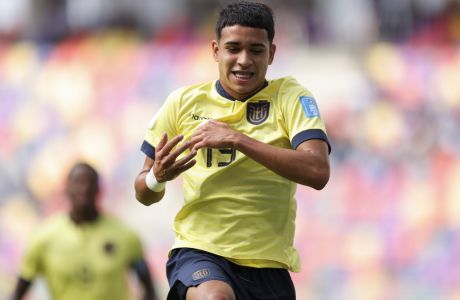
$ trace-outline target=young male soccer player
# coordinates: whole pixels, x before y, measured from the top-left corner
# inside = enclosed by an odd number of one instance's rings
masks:
[[[272,63],[276,48],[273,43],[274,25],[271,9],[264,4],[244,2],[227,5],[221,12],[216,25],[216,39],[210,44],[219,69],[219,80],[182,88],[172,93],[152,120],[141,148],[146,155],[145,163],[135,182],[136,197],[142,204],[149,205],[162,199],[166,182],[183,173],[185,202],[175,218],[173,228],[177,236],[167,263],[167,274],[170,286],[168,299],[295,299],[295,290],[288,271],[300,271],[299,255],[293,245],[296,209],[294,195],[297,183],[321,190],[329,180],[329,141],[314,97],[291,76],[268,81],[265,78],[268,66]]]
[[[121,300],[131,299],[125,274],[131,269],[137,274],[144,291],[143,299],[156,299],[150,273],[142,254],[141,244],[138,237],[133,231],[116,219],[100,212],[96,202],[99,191],[98,175],[95,169],[86,163],[78,163],[70,171],[67,182],[67,193],[71,206],[70,213],[60,215],[51,220],[38,234],[33,241],[25,257],[20,275],[12,300],[24,299],[34,278],[40,273],[45,277],[52,299],[65,300],[98,300],[102,299]]]

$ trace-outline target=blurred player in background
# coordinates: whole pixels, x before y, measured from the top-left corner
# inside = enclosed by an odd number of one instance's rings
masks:
[[[99,177],[97,171],[91,166],[85,163],[78,163],[70,171],[67,179],[66,192],[70,202],[70,212],[54,218],[40,230],[33,240],[25,256],[21,272],[12,299],[16,300],[23,299],[33,281],[40,273],[46,280],[52,299],[62,300],[73,299],[97,300],[106,299],[114,300],[118,299],[122,300],[131,299],[130,292],[126,275],[128,270],[132,270],[137,275],[144,292],[143,299],[156,299],[151,275],[146,262],[143,257],[141,242],[136,233],[118,220],[101,212],[98,207],[97,202],[99,194]]]
[[[146,155],[144,165],[135,182],[136,197],[142,204],[149,205],[163,199],[165,183],[183,173],[185,202],[174,221],[176,240],[169,255],[167,274],[170,287],[168,299],[296,299],[295,291],[289,271],[300,271],[299,255],[293,245],[296,211],[295,192],[297,183],[320,190],[328,183],[330,170],[328,155],[330,151],[328,137],[315,100],[311,93],[290,76],[268,81],[265,76],[275,54],[273,13],[267,5],[257,3],[239,2],[226,7],[220,12],[216,26],[216,38],[211,44],[213,55],[219,70],[219,80],[178,89],[169,96],[160,111],[153,117],[141,148]]]

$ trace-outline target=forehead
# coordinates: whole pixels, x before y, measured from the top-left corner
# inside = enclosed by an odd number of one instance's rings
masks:
[[[68,178],[70,181],[74,180],[89,179],[93,180],[95,176],[91,170],[83,166],[78,166],[71,170],[71,171],[68,177]]]
[[[224,27],[221,32],[221,37],[220,42],[223,43],[232,42],[245,43],[254,44],[252,43],[263,44],[269,44],[268,34],[265,29],[249,27],[245,26],[237,25],[232,26]]]

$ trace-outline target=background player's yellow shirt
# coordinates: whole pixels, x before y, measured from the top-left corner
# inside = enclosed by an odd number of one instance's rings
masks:
[[[32,280],[39,274],[44,276],[53,299],[62,300],[99,300],[103,299],[124,300],[131,298],[126,276],[132,262],[136,261],[142,257],[142,253],[140,241],[135,233],[117,220],[111,217],[102,215],[94,222],[78,226],[70,220],[69,215],[59,215],[48,222],[38,233],[33,240],[26,254],[21,272],[21,277],[27,280]]]
[[[227,258],[239,264],[256,267],[280,267],[296,271],[300,270],[299,256],[293,245],[295,227],[296,205],[294,197],[296,184],[278,175],[240,152],[229,149],[200,149],[197,155],[197,164],[183,174],[185,202],[183,206],[176,216],[173,227],[176,234],[176,241],[173,248],[184,247],[201,249]],[[213,119],[227,123],[233,128],[259,141],[283,148],[295,148],[302,142],[309,139],[321,139],[328,142],[325,127],[322,121],[315,101],[311,94],[291,77],[287,77],[270,81],[266,87],[245,101],[232,100],[221,96],[224,92],[216,81],[180,89],[172,93],[150,123],[142,149],[149,156],[154,158],[154,148],[158,143],[162,133],[166,132],[170,138],[179,134],[189,138],[200,124],[208,119]]]

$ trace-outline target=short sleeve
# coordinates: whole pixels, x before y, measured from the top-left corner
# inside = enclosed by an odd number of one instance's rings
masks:
[[[296,149],[298,145],[307,140],[314,139],[319,139],[324,141],[328,144],[329,152],[332,150],[327,136],[325,125],[321,117],[320,111],[315,97],[305,88],[299,84],[292,78],[288,78],[283,84],[280,89],[281,102],[283,103],[283,112],[286,125],[292,148]]]
[[[21,268],[20,275],[23,279],[25,279],[29,281],[33,281],[38,274],[42,272],[41,268],[42,264],[43,246],[43,240],[41,236],[35,236],[32,240],[28,247],[24,256]]]
[[[167,134],[169,138],[176,136],[178,131],[176,126],[177,114],[179,110],[179,103],[181,95],[180,90],[176,90],[175,92],[171,93],[158,111],[157,111],[149,122],[145,136],[140,150],[148,156],[153,159],[155,158],[155,147],[158,143],[163,133]]]

